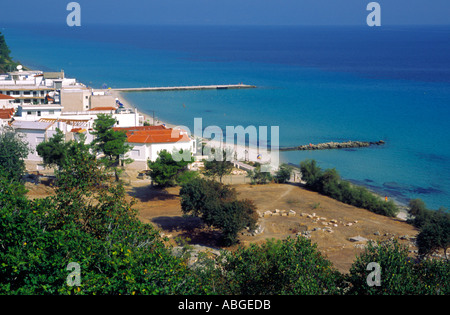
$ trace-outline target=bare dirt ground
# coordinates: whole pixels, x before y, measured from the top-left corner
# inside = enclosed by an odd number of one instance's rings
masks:
[[[267,239],[282,239],[295,236],[304,231],[311,231],[309,235],[312,242],[317,244],[318,248],[334,265],[340,272],[347,272],[358,254],[363,251],[364,241],[356,242],[348,240],[356,236],[360,236],[368,240],[385,240],[394,238],[407,245],[412,250],[416,250],[411,241],[419,233],[416,229],[402,220],[374,214],[366,210],[347,205],[332,199],[307,190],[297,185],[285,184],[251,185],[247,184],[232,185],[237,189],[239,198],[253,200],[257,206],[259,212],[279,210],[295,210],[296,216],[285,216],[277,215],[260,217],[259,222],[264,228],[263,233],[252,236],[247,233],[240,234],[240,245],[263,242]],[[179,188],[172,188],[161,190],[150,187],[148,180],[131,180],[127,186],[128,191],[138,202],[135,207],[139,213],[139,218],[144,222],[154,224],[167,236],[172,238],[181,237],[185,239],[190,243],[218,247],[219,234],[215,231],[206,230],[199,219],[183,216],[180,205]]]
[[[295,216],[285,216],[277,215],[260,217],[259,222],[264,229],[262,233],[252,236],[245,233],[240,236],[240,244],[244,246],[251,243],[263,242],[267,239],[282,239],[308,231],[311,241],[317,245],[322,254],[330,260],[339,271],[347,272],[358,254],[363,251],[364,241],[353,242],[348,239],[357,236],[370,240],[385,240],[394,238],[409,246],[411,250],[416,250],[411,241],[419,232],[414,228],[400,219],[381,216],[362,209],[347,205],[292,184],[270,184],[264,185],[234,184],[240,198],[253,200],[257,206],[259,212],[280,210],[295,211]],[[125,177],[125,187],[129,195],[137,201],[135,208],[141,221],[152,224],[161,230],[163,234],[174,240],[179,237],[191,244],[197,244],[219,248],[220,234],[216,231],[207,229],[202,226],[201,219],[183,216],[180,203],[179,188],[175,187],[162,190],[151,187],[149,180],[136,178],[135,173]],[[44,197],[53,194],[52,188],[43,183],[36,185],[32,183],[27,183],[30,198]]]

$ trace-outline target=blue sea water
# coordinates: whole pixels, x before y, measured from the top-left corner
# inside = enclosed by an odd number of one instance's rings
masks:
[[[89,25],[75,28],[59,25],[0,25],[15,58],[32,67],[44,70],[64,70],[67,76],[75,77],[85,84],[99,88],[104,84],[113,87],[174,86],[242,83],[256,85],[257,89],[126,93],[127,99],[145,113],[154,114],[164,121],[193,128],[194,118],[202,117],[204,126],[280,126],[280,146],[291,146],[332,141],[358,140],[369,141],[385,140],[387,145],[354,150],[304,151],[282,152],[282,161],[295,164],[306,159],[315,159],[322,168],[336,168],[343,178],[365,185],[377,192],[405,203],[412,198],[422,198],[430,208],[450,207],[450,26],[343,27],[271,26],[121,26]]]

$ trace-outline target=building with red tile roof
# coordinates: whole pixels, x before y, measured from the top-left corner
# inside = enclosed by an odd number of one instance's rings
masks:
[[[195,140],[191,139],[185,130],[168,128],[162,125],[157,126],[143,126],[123,128],[113,128],[117,131],[122,131],[126,133],[128,143],[134,147],[129,154],[129,157],[137,161],[145,161],[149,160],[154,161],[158,157],[158,153],[162,150],[166,150],[170,152],[183,150],[195,153]]]

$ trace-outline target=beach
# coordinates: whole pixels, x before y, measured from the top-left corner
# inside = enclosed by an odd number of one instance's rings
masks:
[[[248,145],[228,144],[224,143],[221,141],[202,138],[201,139],[204,143],[212,148],[220,148],[232,150],[233,154],[232,160],[239,163],[234,166],[243,165],[242,162],[248,162],[269,163],[271,162],[270,158],[274,158],[274,162],[273,167],[277,167],[280,163],[278,153],[276,151],[272,156],[271,152],[264,152],[253,146]],[[107,91],[115,98],[118,98],[125,108],[133,109],[133,110],[137,109],[144,117],[144,121],[148,121],[151,124],[153,124],[153,118],[152,113],[147,113],[141,110],[138,104],[131,103],[126,97],[126,93],[112,90]],[[399,212],[397,218],[403,221],[406,221],[408,214],[408,206],[395,200],[394,201],[399,208]],[[156,117],[155,122],[156,125],[163,124],[169,128],[175,128],[178,126],[184,126],[181,124],[168,123],[157,118]],[[248,171],[248,169],[253,169],[253,167],[246,165],[244,165]],[[384,197],[374,192],[380,199],[384,199]],[[208,156],[201,154],[199,158],[205,158]],[[299,168],[295,167],[299,173],[300,172]],[[237,161],[236,161],[235,156],[239,157]],[[233,155],[236,151],[237,155]],[[299,178],[297,182],[301,182]]]

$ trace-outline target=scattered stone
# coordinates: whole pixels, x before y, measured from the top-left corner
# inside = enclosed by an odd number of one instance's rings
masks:
[[[365,238],[360,236],[353,236],[355,237],[351,237],[350,236],[349,241],[354,242],[364,242],[369,241]]]
[[[347,223],[346,226],[352,226],[353,223]]]

